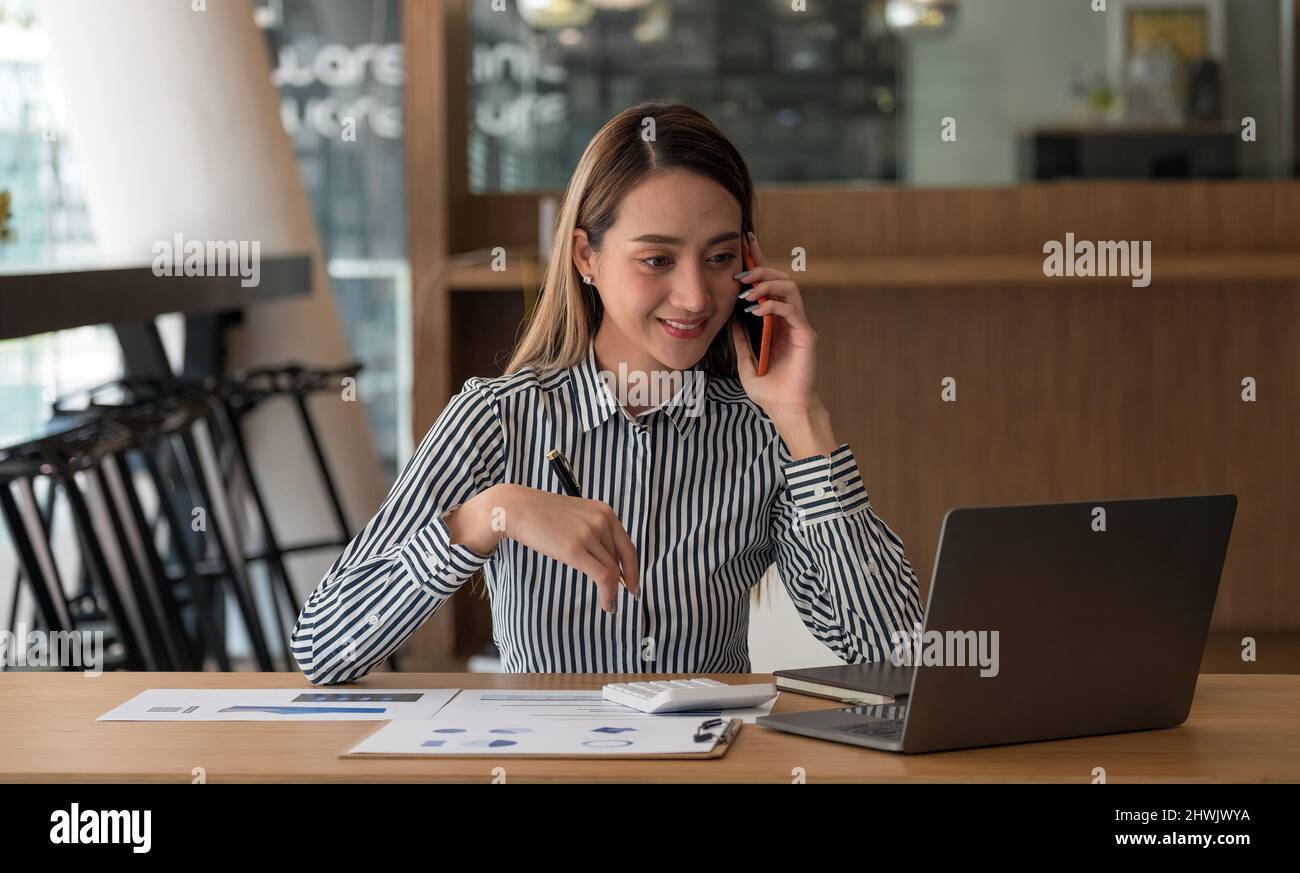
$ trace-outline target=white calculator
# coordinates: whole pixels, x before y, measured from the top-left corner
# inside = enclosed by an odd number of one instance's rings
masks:
[[[767,702],[777,695],[778,689],[771,683],[732,685],[705,678],[606,684],[603,688],[603,699],[636,709],[645,713],[659,713],[696,710],[729,709],[752,707]]]

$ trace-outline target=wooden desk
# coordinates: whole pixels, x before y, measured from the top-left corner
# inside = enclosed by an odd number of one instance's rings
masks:
[[[6,729],[0,748],[0,781],[105,782],[190,782],[193,768],[204,767],[208,782],[490,781],[493,767],[504,766],[507,782],[790,782],[794,768],[803,767],[808,782],[930,781],[934,782],[1091,781],[1093,767],[1105,767],[1109,782],[1300,782],[1300,675],[1201,675],[1190,720],[1175,729],[912,756],[880,752],[795,736],[748,724],[724,759],[697,761],[599,761],[531,759],[354,760],[337,757],[376,723],[98,723],[93,719],[142,690],[153,687],[254,688],[263,687],[311,688],[302,675],[285,673],[107,673],[95,679],[72,673],[0,673],[0,722]],[[375,673],[348,688],[597,688],[605,681],[630,677],[593,674],[465,674]],[[780,712],[830,707],[832,702],[784,692],[775,709]],[[717,675],[717,679],[737,681],[736,674]]]

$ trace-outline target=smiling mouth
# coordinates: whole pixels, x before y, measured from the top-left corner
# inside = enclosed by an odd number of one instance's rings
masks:
[[[674,338],[681,339],[692,339],[703,335],[709,320],[705,318],[688,321],[681,321],[659,318],[658,320],[668,334]]]

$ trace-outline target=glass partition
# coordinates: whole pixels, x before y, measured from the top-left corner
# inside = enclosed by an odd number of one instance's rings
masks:
[[[760,183],[873,182],[921,185],[999,185],[1060,179],[1284,177],[1295,175],[1295,0],[805,0],[525,0],[515,3],[469,0],[469,188],[474,192],[562,189],[586,142],[606,119],[639,100],[656,97],[685,102],[706,112],[740,146]]]

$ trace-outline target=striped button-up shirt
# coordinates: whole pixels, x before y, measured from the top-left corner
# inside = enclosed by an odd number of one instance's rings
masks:
[[[829,455],[793,459],[771,420],[734,379],[696,378],[674,400],[632,417],[616,402],[591,345],[584,360],[567,370],[541,374],[528,367],[507,376],[469,379],[431,428],[373,519],[344,550],[307,601],[294,628],[291,650],[311,683],[353,681],[378,665],[480,569],[490,596],[494,638],[507,672],[749,672],[748,627],[751,590],[773,563],[807,630],[847,662],[886,660],[895,644],[894,632],[910,633],[922,617],[917,581],[898,536],[873,512],[852,451],[843,443]],[[493,484],[512,483],[563,494],[545,454],[555,447],[567,455],[585,496],[612,506],[637,549],[641,593],[635,598],[620,586],[614,615],[601,610],[595,583],[581,572],[507,537],[487,556],[452,541],[443,516]]]

